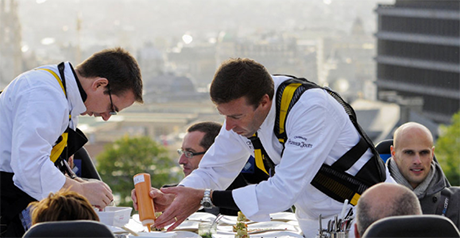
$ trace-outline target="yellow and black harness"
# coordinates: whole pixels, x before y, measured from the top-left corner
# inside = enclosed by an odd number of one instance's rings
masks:
[[[14,184],[13,179],[14,173],[0,171],[0,180],[2,184],[0,187],[0,203],[1,207],[0,212],[0,237],[15,237],[24,232],[21,221],[19,217],[20,212],[25,209],[30,202],[36,200],[20,189]],[[87,140],[83,133],[78,129],[75,131],[67,126],[66,131],[59,137],[52,149],[50,159],[64,173],[66,173],[73,178],[75,175],[68,165],[67,162],[68,156],[74,154],[74,152],[82,147],[87,141]],[[39,70],[44,70],[52,74],[60,84],[66,97],[64,70],[64,63],[60,63],[58,67],[61,78],[51,70],[42,68]],[[69,112],[69,123],[71,118]]]
[[[274,127],[274,132],[283,147],[282,155],[284,151],[284,145],[287,140],[287,135],[285,129],[286,119],[291,109],[306,90],[314,88],[321,88],[325,90],[343,106],[349,117],[360,135],[360,139],[358,143],[348,151],[332,165],[323,164],[311,183],[316,188],[337,201],[344,202],[346,198],[350,204],[355,205],[363,192],[369,187],[386,179],[385,166],[378,153],[375,149],[373,143],[359,125],[353,108],[347,103],[336,93],[330,89],[318,86],[318,85],[303,78],[296,78],[292,76],[285,75],[292,78],[283,82],[278,88],[277,93],[274,99],[276,104],[276,119]],[[255,154],[256,167],[265,172],[267,176],[273,176],[275,172],[275,166],[264,149],[257,135],[252,136],[254,137],[249,138],[253,143]],[[355,177],[345,172],[355,164],[359,159],[370,148],[374,156],[358,171]]]
[[[71,178],[75,178],[77,176],[75,174],[69,166],[67,162],[69,155],[73,154],[84,145],[87,141],[87,139],[81,131],[77,128],[75,131],[68,126],[64,133],[58,138],[56,142],[51,151],[50,159],[63,173],[67,173]],[[59,63],[58,68],[61,78],[53,71],[49,69],[43,68],[39,68],[36,70],[44,70],[48,72],[54,76],[59,83],[67,99],[66,87],[65,84],[64,67],[64,63]],[[71,113],[69,110],[69,125],[71,120]]]
[[[52,149],[50,157],[50,160],[54,163],[56,162],[62,153],[64,149],[67,145],[68,135],[68,129],[66,129],[66,130],[58,139]],[[57,74],[53,71],[49,69],[43,68],[39,68],[36,70],[43,70],[48,72],[54,76],[60,85],[67,99],[67,95],[65,86],[63,82],[65,79],[61,81],[61,80]],[[71,116],[69,111],[69,121],[71,120]]]

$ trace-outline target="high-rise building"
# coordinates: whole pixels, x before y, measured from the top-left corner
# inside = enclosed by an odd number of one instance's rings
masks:
[[[15,77],[21,73],[22,69],[21,35],[21,27],[18,15],[18,4],[16,0],[0,0],[0,90],[10,82]]]
[[[396,102],[402,104],[415,101],[422,115],[438,123],[450,123],[451,116],[460,110],[460,0],[396,0],[395,5],[378,5],[376,12],[378,16],[378,29],[376,35],[378,47],[376,60],[377,66],[377,92],[380,100]]]

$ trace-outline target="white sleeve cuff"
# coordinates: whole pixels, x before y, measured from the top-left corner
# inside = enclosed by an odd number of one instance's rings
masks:
[[[270,217],[269,214],[259,214],[259,210],[257,198],[255,189],[256,185],[249,185],[244,187],[232,190],[233,199],[238,207],[248,219],[259,222],[266,221],[270,221]]]

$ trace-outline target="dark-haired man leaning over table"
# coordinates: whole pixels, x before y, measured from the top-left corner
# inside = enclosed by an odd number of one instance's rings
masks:
[[[264,66],[252,60],[237,58],[223,63],[217,71],[211,85],[211,98],[218,110],[225,118],[224,125],[215,142],[203,157],[198,169],[181,181],[179,187],[160,189],[152,189],[150,194],[153,198],[157,209],[164,212],[156,221],[156,227],[161,228],[173,223],[168,229],[172,230],[201,206],[236,207],[253,221],[266,221],[270,219],[269,214],[283,211],[294,205],[296,209],[296,216],[305,237],[315,237],[318,231],[318,217],[321,213],[325,221],[340,213],[345,199],[355,204],[364,190],[374,184],[388,180],[392,181],[368,137],[350,119],[348,112],[352,111],[348,104],[343,105],[325,89],[301,79],[295,79],[291,76],[271,76]],[[257,162],[266,164],[265,170],[271,177],[265,181],[230,191],[224,191],[242,169],[250,155],[254,156]],[[343,196],[326,184],[332,174],[335,174],[331,181],[338,182],[343,189],[348,186],[343,182],[352,180],[355,185],[349,194]],[[292,97],[297,100],[291,108],[283,106],[284,99]],[[279,121],[280,107],[283,115],[288,110],[287,116]]]

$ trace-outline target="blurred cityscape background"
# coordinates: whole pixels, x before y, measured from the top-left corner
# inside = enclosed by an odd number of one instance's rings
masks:
[[[79,126],[91,140],[86,147],[93,159],[104,150],[104,145],[125,136],[146,136],[166,147],[172,159],[177,160],[176,149],[180,147],[185,129],[194,122],[208,120],[223,122],[223,118],[217,113],[209,98],[208,87],[215,71],[221,62],[231,57],[249,57],[265,65],[270,72],[304,77],[321,85],[328,86],[339,93],[356,109],[359,122],[375,143],[391,137],[394,128],[407,121],[417,121],[427,126],[437,138],[440,124],[450,125],[452,116],[460,110],[460,6],[458,0],[443,1],[407,0],[148,0],[0,0],[0,88],[4,88],[12,79],[22,72],[44,64],[56,64],[62,61],[69,61],[75,66],[93,53],[106,48],[121,46],[130,51],[138,60],[143,74],[145,104],[136,105],[111,118],[108,122],[88,117],[81,117]]]

